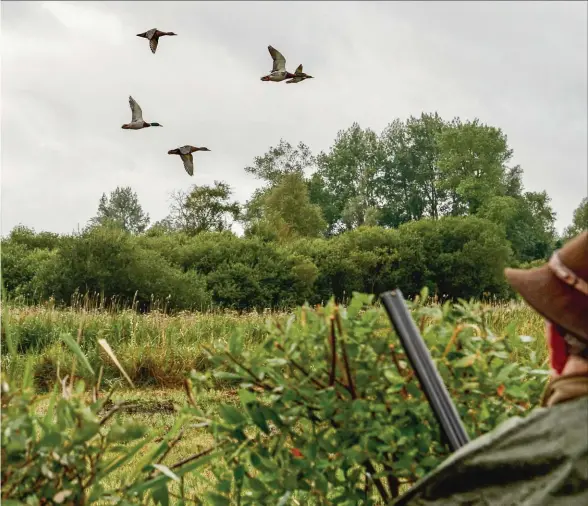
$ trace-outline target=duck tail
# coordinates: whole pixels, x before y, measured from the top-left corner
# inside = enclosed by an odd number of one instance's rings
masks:
[[[168,154],[172,155],[173,154],[178,155],[176,154],[180,154],[179,151],[179,149],[172,149],[174,150],[170,150],[169,149]]]

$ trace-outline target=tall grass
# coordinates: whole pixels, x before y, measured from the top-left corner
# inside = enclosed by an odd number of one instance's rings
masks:
[[[204,370],[207,366],[207,360],[201,345],[217,340],[227,341],[234,330],[241,332],[246,347],[251,348],[261,342],[266,334],[266,322],[268,318],[286,320],[291,314],[273,311],[242,313],[231,311],[186,312],[169,315],[162,311],[153,311],[147,314],[141,314],[131,308],[105,307],[87,298],[67,308],[56,308],[51,301],[43,305],[29,306],[8,303],[4,308],[2,326],[9,326],[12,339],[20,355],[15,359],[6,356],[5,341],[2,342],[2,369],[9,367],[16,373],[23,370],[27,358],[32,357],[36,382],[39,389],[43,390],[52,385],[59,371],[69,370],[72,360],[71,354],[58,337],[64,332],[79,337],[80,345],[93,365],[110,362],[96,342],[103,337],[110,343],[123,367],[137,386],[179,387],[189,369]],[[536,354],[535,362],[545,360],[546,352],[543,337],[542,318],[522,303],[485,305],[485,323],[496,334],[532,335],[537,345],[530,349]],[[106,383],[123,381],[115,365],[105,365],[104,377]],[[518,355],[529,352],[529,345],[519,347],[515,345],[512,360],[525,361],[528,357]]]

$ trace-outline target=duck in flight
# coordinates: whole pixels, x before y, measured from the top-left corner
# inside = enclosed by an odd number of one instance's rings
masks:
[[[142,111],[141,107],[138,104],[130,95],[129,98],[129,103],[132,113],[132,119],[130,123],[121,125],[123,129],[131,129],[136,130],[145,128],[153,126],[158,127],[162,127],[163,125],[156,123],[149,123],[143,120]]]
[[[205,147],[197,147],[189,145],[186,145],[179,148],[167,151],[169,155],[179,155],[183,162],[186,172],[191,176],[193,176],[194,172],[193,156],[192,153],[198,151],[212,151]]]
[[[297,83],[302,81],[306,79],[312,78],[314,77],[303,72],[303,68],[302,64],[300,64],[295,71],[294,76],[293,78],[285,82],[288,84],[291,83]]]
[[[175,32],[164,32],[154,28],[136,36],[140,37],[145,38],[149,40],[149,44],[151,51],[155,55],[158,44],[159,38],[162,36],[176,36]]]
[[[269,45],[268,50],[273,60],[273,64],[272,71],[268,75],[261,77],[261,81],[265,81],[280,82],[286,79],[291,78],[295,78],[296,76],[286,70],[286,61],[284,57],[278,50]]]

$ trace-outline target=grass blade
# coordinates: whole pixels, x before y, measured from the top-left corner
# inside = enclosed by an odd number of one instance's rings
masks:
[[[91,374],[93,379],[96,376],[86,356],[81,349],[79,345],[73,338],[70,334],[61,334],[61,338],[69,347],[74,353],[84,366]]]
[[[122,366],[119,362],[109,344],[105,339],[99,339],[98,342],[100,346],[101,346],[111,359],[116,366],[120,371],[131,386],[132,388],[136,388],[134,384]]]

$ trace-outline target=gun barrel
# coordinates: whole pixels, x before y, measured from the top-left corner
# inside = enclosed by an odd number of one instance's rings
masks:
[[[382,303],[395,330],[438,422],[449,443],[452,452],[468,443],[469,438],[458,413],[439,374],[423,339],[406,307],[401,291],[397,289],[381,294]]]

